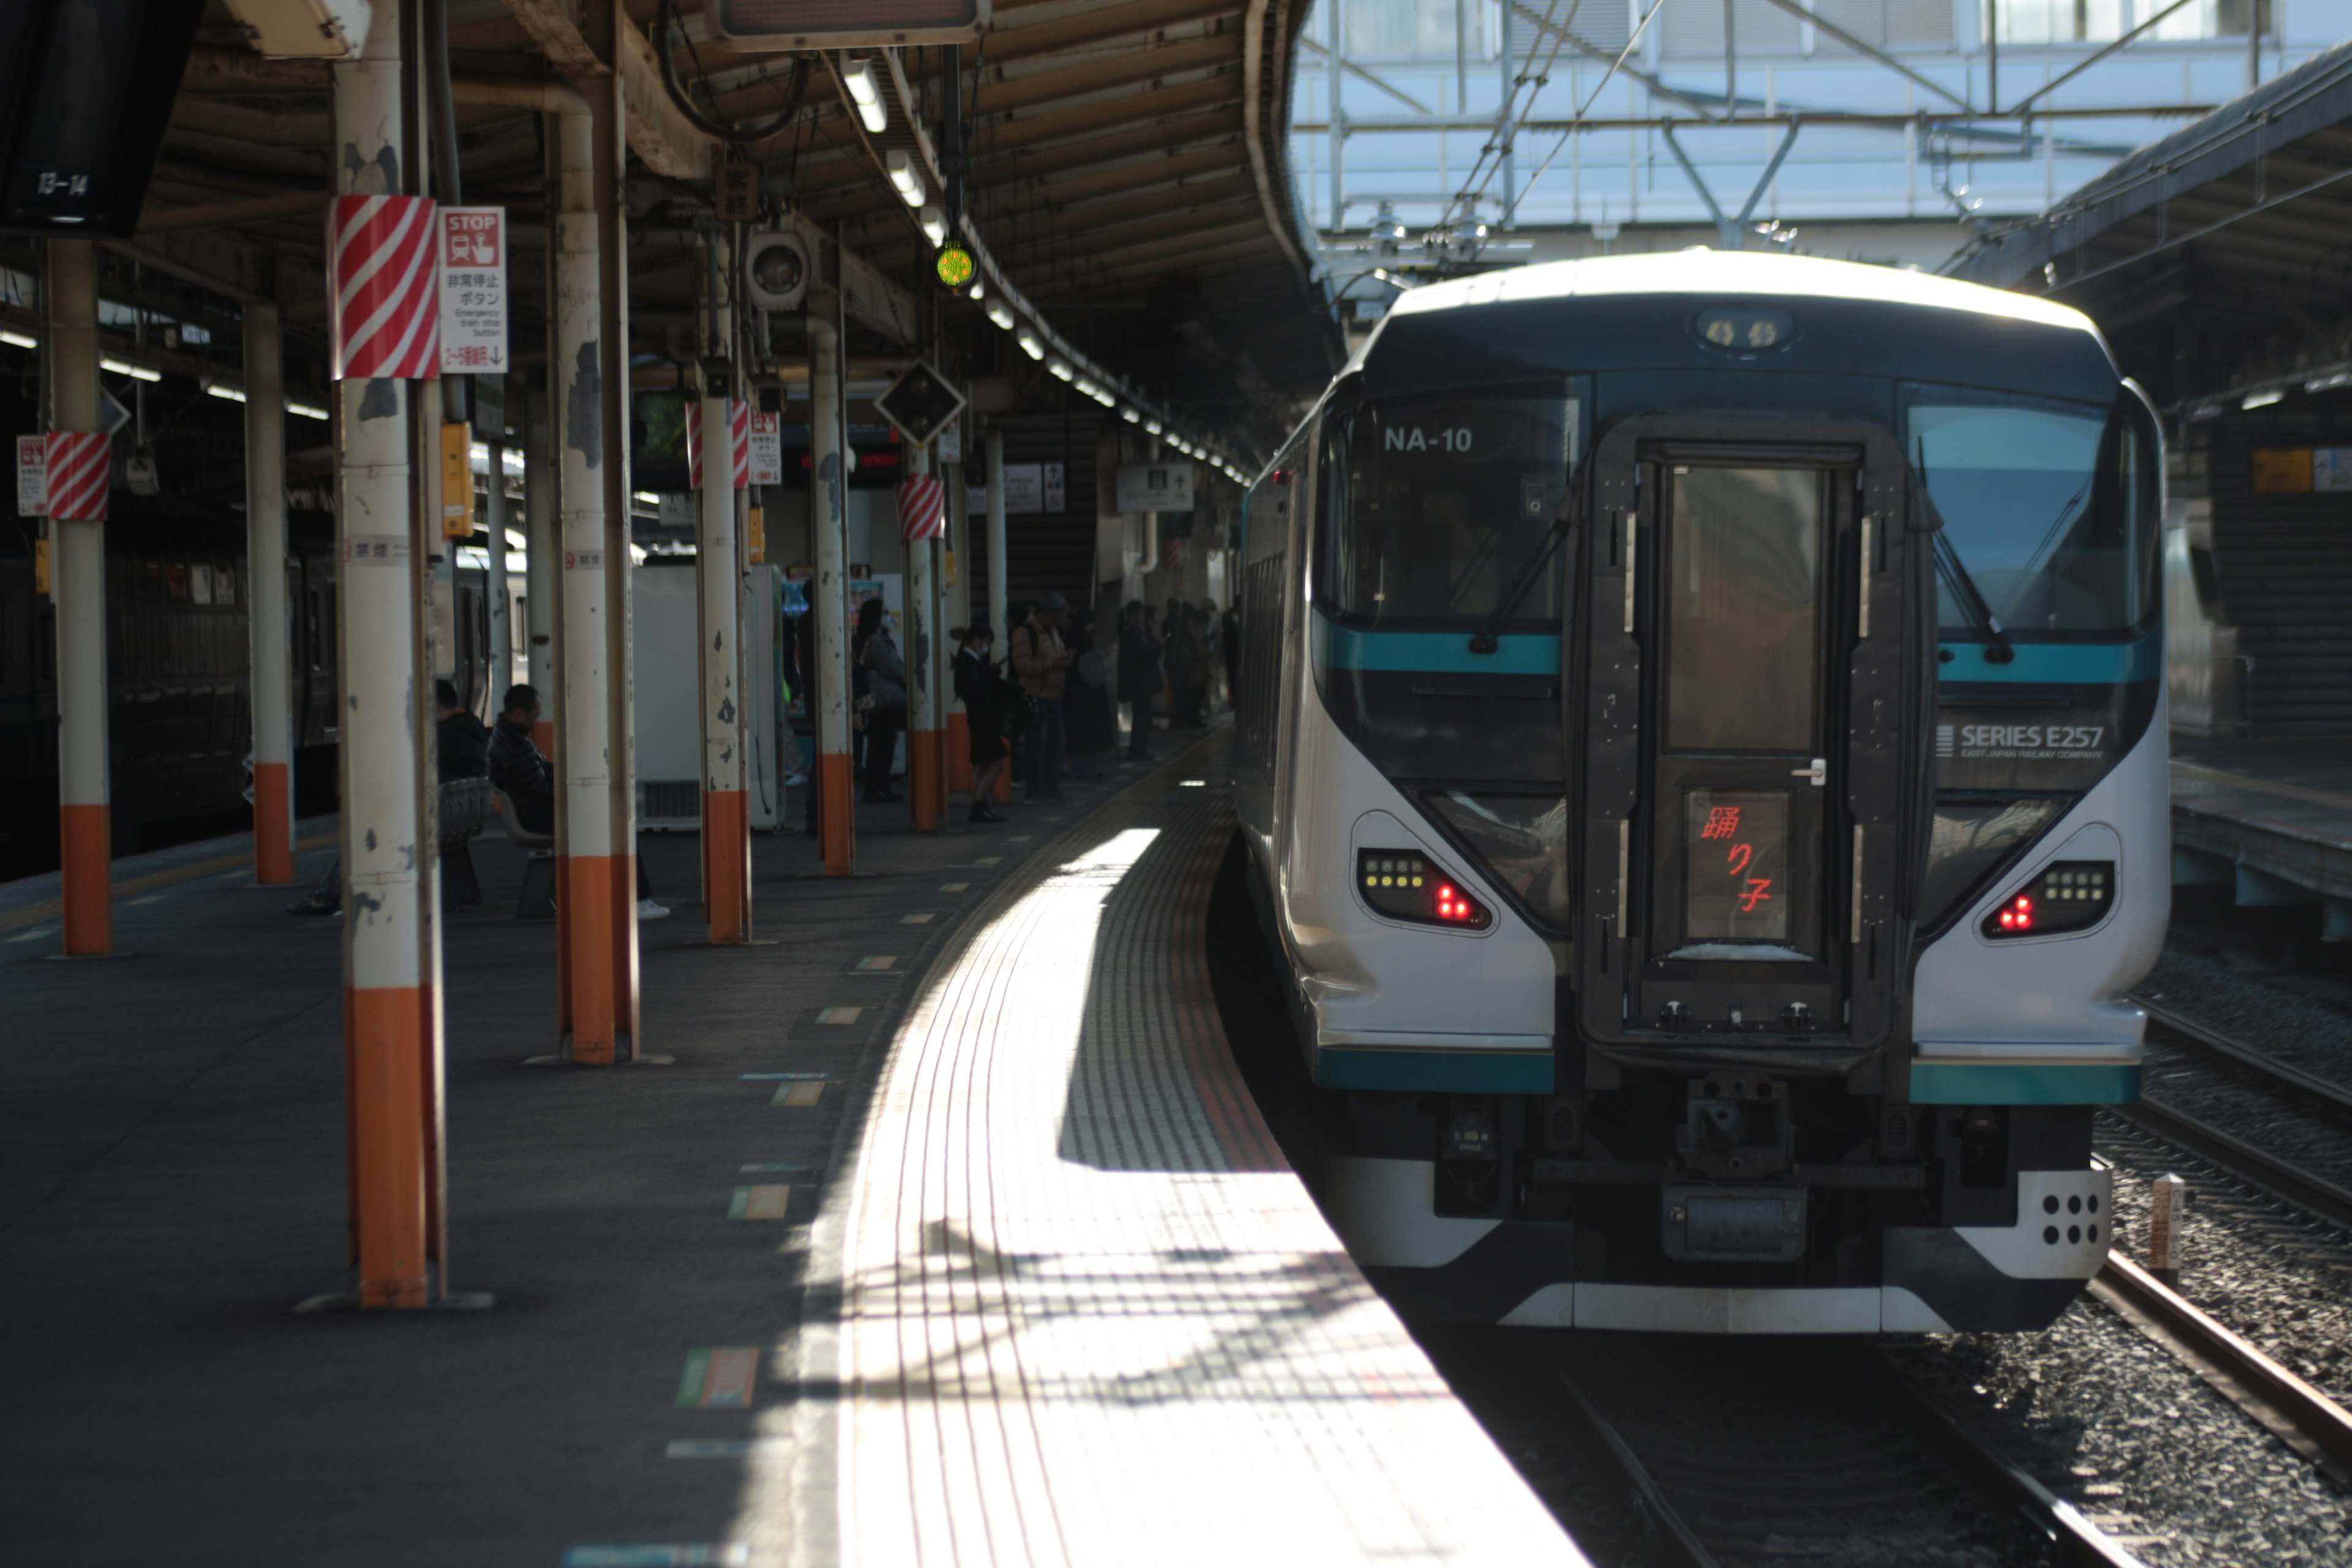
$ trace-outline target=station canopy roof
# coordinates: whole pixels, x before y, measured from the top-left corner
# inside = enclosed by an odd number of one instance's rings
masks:
[[[2352,384],[2352,43],[2325,52],[2187,127],[2144,147],[2041,216],[1985,233],[1946,269],[1961,279],[2042,294],[2088,312],[2107,335],[2125,368],[2168,411],[2191,415],[2272,391]]]
[[[996,0],[983,34],[961,47],[960,85],[970,141],[964,210],[978,249],[1063,342],[1150,399],[1262,456],[1341,362],[1343,342],[1314,268],[1314,245],[1292,205],[1285,155],[1291,63],[1307,0]],[[726,146],[695,128],[660,81],[663,47],[691,105],[709,121],[775,131],[743,150],[807,219],[985,342],[979,308],[950,297],[929,276],[934,249],[886,173],[892,152],[946,157],[943,48],[795,54],[747,52],[709,37],[698,0],[627,0],[622,91],[629,108],[632,313],[638,353],[689,327],[701,273],[691,221]],[[323,201],[331,172],[326,68],[313,62],[265,60],[247,47],[222,0],[213,0],[173,118],[140,236],[150,255],[215,276],[252,275],[227,252],[267,250],[286,265],[281,299],[316,290]],[[547,0],[447,0],[466,201],[515,207],[517,260],[533,273],[543,257],[541,132],[529,105],[497,101],[497,84],[547,78],[583,80],[605,69],[564,6]],[[866,131],[848,97],[843,72],[853,58],[869,58],[889,114],[880,132]],[[1034,400],[1042,373],[1017,353],[1008,357],[1023,395]],[[530,301],[536,277],[517,275],[517,297]]]

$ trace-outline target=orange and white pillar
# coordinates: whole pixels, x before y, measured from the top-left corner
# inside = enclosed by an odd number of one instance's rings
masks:
[[[560,596],[555,670],[558,780],[559,1020],[568,1060],[580,1065],[610,1065],[629,1059],[635,1047],[635,868],[628,813],[614,809],[615,786],[628,778],[626,710],[614,701],[616,685],[626,687],[625,654],[617,633],[626,617],[626,532],[608,527],[607,465],[625,458],[608,441],[613,355],[604,339],[607,325],[596,143],[601,116],[585,103],[556,113],[558,190],[556,222],[551,425],[559,441],[556,551]]]
[[[244,308],[247,540],[247,603],[249,619],[250,713],[252,732],[255,879],[259,884],[286,884],[294,880],[290,637],[286,574],[287,540],[281,324],[278,306],[250,301]]]
[[[814,612],[817,616],[817,740],[820,834],[826,874],[851,875],[855,863],[855,805],[848,660],[846,498],[840,334],[835,321],[814,310],[807,328],[811,358],[812,473],[811,521],[815,541]]]
[[[362,1307],[423,1308],[434,1293],[427,1260],[438,1252],[440,1032],[429,984],[438,966],[425,869],[429,856],[418,752],[421,558],[438,537],[437,520],[422,515],[415,480],[412,379],[435,372],[400,359],[380,365],[366,351],[392,333],[379,332],[342,344],[337,431],[338,648],[345,910],[345,1000],[352,1213]],[[347,197],[401,197],[415,182],[416,150],[404,125],[400,26],[393,0],[380,0],[366,59],[332,67],[339,195]]]
[[[740,943],[749,936],[750,855],[740,657],[741,574],[739,564],[734,411],[739,406],[729,387],[706,372],[698,415],[693,477],[698,489],[697,568],[699,605],[698,653],[702,752],[702,867],[709,938],[713,943]]]
[[[944,803],[939,798],[940,735],[940,706],[930,655],[938,635],[936,594],[938,539],[927,537],[906,540],[905,649],[908,706],[907,771],[908,802],[913,828],[919,833],[937,831]],[[908,477],[928,477],[932,464],[928,447],[908,447]]]
[[[48,462],[50,583],[57,633],[57,693],[59,721],[59,785],[64,953],[72,956],[100,956],[111,951],[109,721],[104,540],[110,446],[100,426],[95,254],[89,240],[54,239],[47,248],[48,345],[52,403]]]

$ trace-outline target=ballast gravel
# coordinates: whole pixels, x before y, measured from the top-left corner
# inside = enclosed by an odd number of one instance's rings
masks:
[[[2352,1498],[2221,1397],[2163,1350],[2093,1300],[2084,1300],[2042,1333],[1933,1336],[1900,1343],[1892,1353],[1927,1388],[2153,1568],[2194,1564],[2227,1568],[2332,1568],[2352,1562]]]
[[[2147,1265],[2153,1183],[2164,1174],[2179,1174],[2189,1184],[2189,1200],[2176,1220],[2178,1289],[2187,1299],[2340,1403],[2352,1403],[2352,1240],[2342,1230],[2236,1179],[2213,1164],[2136,1127],[2103,1117],[2096,1145],[2114,1173],[2117,1249]]]

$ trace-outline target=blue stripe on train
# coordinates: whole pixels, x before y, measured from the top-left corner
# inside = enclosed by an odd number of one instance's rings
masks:
[[[2140,1099],[2142,1067],[2137,1063],[1956,1060],[1914,1060],[1910,1071],[1910,1100],[1914,1104],[1964,1105],[2082,1105],[2128,1104]]]
[[[1315,617],[1317,660],[1325,667],[1378,672],[1468,673],[1559,676],[1561,668],[1561,641],[1558,636],[1517,635],[1500,637],[1498,651],[1491,656],[1470,653],[1468,632],[1428,632],[1369,631],[1345,626],[1319,615]]]
[[[1369,631],[1343,626],[1319,615],[1315,617],[1317,659],[1325,667],[1376,672],[1481,673],[1506,675],[1557,675],[1561,669],[1561,641],[1558,636],[1504,635],[1495,655],[1472,654],[1464,632]],[[2106,685],[2157,679],[2161,668],[2160,638],[2152,634],[2126,644],[2061,644],[2013,643],[2014,661],[2002,666],[1983,661],[1983,644],[1944,644],[1952,658],[1938,665],[1939,679],[1954,683]]]
[[[1347,1047],[1324,1046],[1315,1051],[1313,1079],[1318,1087],[1346,1089],[1491,1094],[1545,1095],[1554,1093],[1555,1068],[1552,1052],[1460,1048]]]

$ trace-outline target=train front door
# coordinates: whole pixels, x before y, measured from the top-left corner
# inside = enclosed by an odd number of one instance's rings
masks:
[[[1588,1038],[1629,1043],[1874,1045],[1892,1020],[1904,820],[1917,786],[1917,700],[1906,699],[1925,653],[1907,649],[1900,461],[1890,437],[1864,426],[1680,421],[1644,422],[1613,431],[1595,454],[1593,521],[1584,543],[1582,927],[1579,933],[1579,1013]]]

